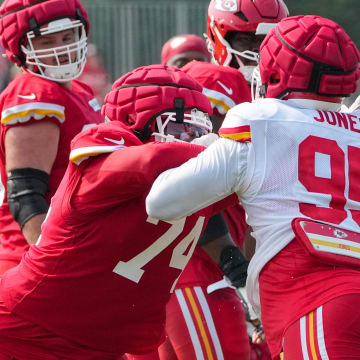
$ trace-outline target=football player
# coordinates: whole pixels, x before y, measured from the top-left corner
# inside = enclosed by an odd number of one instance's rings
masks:
[[[23,73],[10,83],[0,96],[1,123],[0,128],[1,139],[0,154],[1,191],[0,196],[0,276],[7,269],[16,265],[31,243],[36,241],[40,233],[40,228],[49,206],[50,200],[64,175],[70,150],[70,140],[85,127],[103,122],[99,107],[91,89],[84,83],[75,80],[81,73],[84,67],[88,33],[90,25],[86,11],[79,0],[52,0],[46,1],[4,0],[0,8],[0,40],[9,59],[23,69]]]
[[[171,38],[163,45],[161,53],[161,62],[163,65],[174,66],[180,68],[192,60],[197,60],[201,62],[209,62],[211,57],[206,45],[204,39],[194,34],[184,34],[182,35],[178,35]]]
[[[165,306],[180,274],[188,261],[209,217],[220,210],[215,206],[178,221],[164,222],[147,217],[145,206],[145,199],[152,182],[163,169],[178,165],[202,151],[203,147],[185,142],[211,132],[211,106],[198,83],[179,69],[157,64],[136,69],[117,80],[106,98],[102,112],[108,122],[87,129],[74,138],[70,155],[70,162],[61,184],[53,199],[38,242],[30,247],[18,266],[5,272],[0,283],[0,353],[9,358],[29,359],[117,359],[125,352],[137,354],[156,352],[159,345],[164,339]]]
[[[214,62],[223,66],[230,66],[234,68],[239,69],[249,83],[251,83],[253,71],[258,64],[258,56],[260,45],[268,31],[272,28],[282,19],[288,16],[288,10],[283,0],[235,0],[231,1],[215,0],[211,0],[208,8],[207,31],[207,36],[210,52],[212,53]]]
[[[273,359],[277,359],[283,349],[285,359],[348,359],[358,357],[360,350],[360,313],[358,309],[360,298],[360,266],[358,253],[360,245],[360,197],[358,180],[360,171],[359,157],[360,153],[359,118],[357,112],[348,114],[339,112],[343,98],[355,92],[358,86],[360,54],[355,44],[338,24],[328,19],[310,15],[285,18],[266,37],[260,48],[261,99],[254,102],[237,105],[229,111],[219,132],[221,137],[201,154],[178,168],[166,171],[156,179],[146,201],[147,210],[150,217],[170,221],[194,212],[235,192],[245,209],[257,243],[256,250],[248,268],[247,291],[252,305],[261,312],[264,328]]]

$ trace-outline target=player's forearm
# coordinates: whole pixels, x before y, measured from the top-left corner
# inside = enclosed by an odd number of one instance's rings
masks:
[[[29,244],[35,244],[37,240],[40,235],[41,231],[41,225],[43,222],[46,216],[46,214],[40,214],[33,217],[27,221],[24,225],[22,229],[22,232],[25,238]]]
[[[229,233],[226,234],[210,242],[200,245],[201,247],[212,260],[217,264],[221,263],[220,262],[221,253],[224,248],[228,246],[235,246],[235,245]]]
[[[167,171],[159,176],[155,182],[146,200],[146,209],[150,217],[163,220],[171,220],[178,219],[191,214],[217,201],[217,199],[213,192],[205,191],[205,193],[200,193],[200,189],[204,186],[199,185],[198,191],[193,191],[189,193],[187,184],[195,185],[190,176],[183,177],[181,173],[185,170],[181,169],[176,173]],[[168,178],[174,185],[170,187],[167,186]],[[180,175],[178,180],[178,175]]]

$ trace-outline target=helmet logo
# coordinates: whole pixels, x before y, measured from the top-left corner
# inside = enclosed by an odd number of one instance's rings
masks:
[[[216,0],[214,8],[217,10],[222,11],[230,12],[234,12],[238,11],[238,5],[236,0]]]

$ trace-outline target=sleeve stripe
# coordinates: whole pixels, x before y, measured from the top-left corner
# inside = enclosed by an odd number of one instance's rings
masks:
[[[95,156],[106,153],[108,153],[127,147],[123,145],[117,145],[115,146],[92,146],[79,148],[72,150],[69,157],[70,161],[78,165],[84,160],[86,159],[90,156]]]
[[[236,104],[232,99],[221,92],[214,90],[208,89],[204,87],[202,93],[207,96],[209,100],[212,104],[214,106],[218,109],[220,113],[225,114],[228,110],[236,105]]]
[[[247,142],[251,141],[251,132],[250,127],[249,125],[245,125],[243,126],[231,128],[220,128],[219,133],[220,137],[232,139],[239,142]]]
[[[35,102],[36,103],[28,103],[15,106],[4,110],[1,114],[1,123],[8,125],[25,122],[33,118],[39,120],[47,116],[54,116],[62,123],[65,119],[64,107],[55,104]]]
[[[239,133],[246,132],[250,133],[251,131],[250,126],[248,125],[244,125],[242,126],[225,128],[221,128],[219,131],[219,133],[224,134],[228,134]]]
[[[213,108],[217,108],[220,114],[225,114],[230,108],[223,100],[219,100],[212,98],[208,96],[209,101],[210,101]]]
[[[220,134],[220,137],[224,138],[228,138],[239,142],[250,142],[251,140],[251,134],[249,133],[244,133],[240,134]]]

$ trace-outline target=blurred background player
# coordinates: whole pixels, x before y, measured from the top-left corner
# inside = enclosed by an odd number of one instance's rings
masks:
[[[210,62],[211,56],[207,48],[205,40],[198,36],[194,34],[181,34],[183,35],[178,35],[171,38],[163,45],[161,53],[161,62],[163,65],[174,66],[180,68],[190,61],[193,60],[197,60],[203,62]]]
[[[106,98],[102,113],[108,121],[84,131],[74,138],[70,155],[70,163],[59,188],[54,196],[38,242],[29,248],[19,265],[5,272],[0,283],[0,353],[7,358],[29,359],[28,354],[34,359],[66,360],[92,359],[116,360],[125,352],[140,354],[155,351],[153,359],[158,359],[157,348],[164,338],[165,306],[178,277],[188,261],[209,217],[220,210],[214,206],[179,221],[165,222],[153,222],[146,214],[145,199],[152,182],[160,172],[171,166],[176,166],[203,151],[203,147],[186,143],[211,132],[211,106],[200,85],[188,75],[178,69],[161,65],[152,65],[136,69],[117,80]]]
[[[0,7],[0,40],[9,59],[23,69],[23,73],[12,81],[2,93],[0,97],[1,121],[0,168],[2,185],[0,215],[1,240],[0,249],[0,274],[18,263],[30,244],[36,241],[40,233],[40,228],[49,206],[50,199],[59,185],[66,168],[72,138],[84,128],[103,121],[98,104],[90,88],[85,84],[75,80],[81,73],[85,64],[87,38],[89,23],[86,11],[78,0],[51,0],[47,1],[5,0]]]
[[[357,112],[350,114],[340,112],[343,99],[356,91],[358,84],[360,55],[357,47],[341,27],[331,20],[316,16],[301,16],[282,20],[265,38],[260,51],[261,98],[255,102],[240,104],[229,111],[219,132],[221,137],[203,152],[178,168],[166,171],[156,179],[146,201],[149,216],[169,221],[184,216],[227,196],[235,191],[244,207],[258,245],[248,268],[247,291],[252,303],[261,314],[267,339],[273,359],[279,359],[280,351],[284,350],[284,359],[359,359],[360,347],[360,313],[358,307],[360,296],[360,265],[358,253],[360,238],[360,222],[359,163],[360,141]]]

